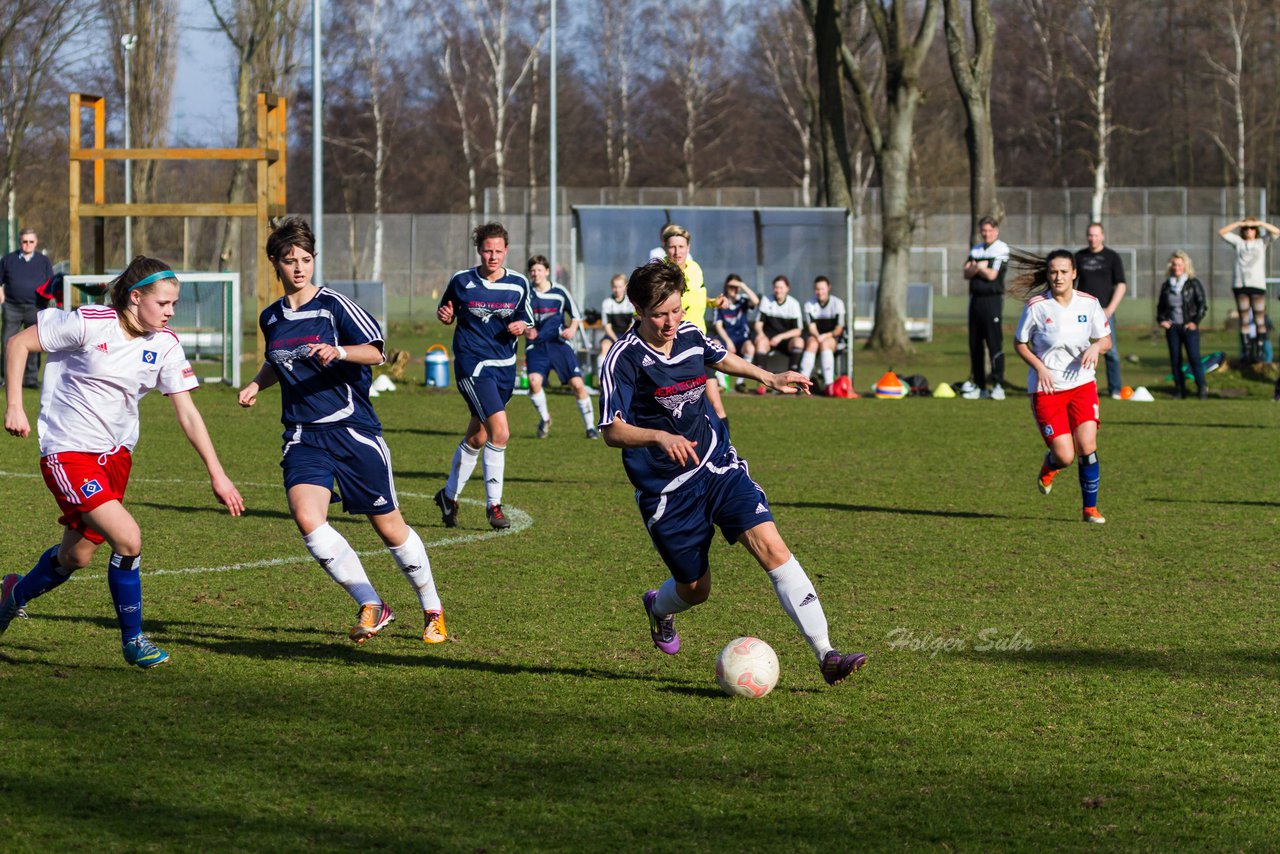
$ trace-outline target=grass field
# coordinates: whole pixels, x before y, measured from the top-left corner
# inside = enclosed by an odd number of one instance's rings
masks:
[[[201,389],[197,399],[250,512],[233,521],[218,508],[162,397],[148,397],[128,503],[144,528],[145,629],[173,655],[170,664],[144,673],[123,665],[101,560],[41,600],[0,639],[0,849],[8,851],[515,850],[1212,849],[1272,849],[1280,835],[1280,755],[1273,746],[1280,707],[1280,559],[1272,441],[1280,415],[1267,386],[1224,373],[1210,382],[1243,398],[1101,404],[1102,526],[1082,526],[1073,469],[1043,498],[1033,482],[1043,450],[1024,401],[885,401],[728,397],[735,443],[768,493],[782,533],[814,579],[839,646],[869,653],[867,669],[831,689],[745,551],[716,543],[712,600],[677,620],[686,648],[673,658],[651,648],[639,596],[666,576],[643,531],[616,451],[583,439],[571,398],[552,395],[553,436],[535,441],[533,408],[516,398],[505,495],[520,530],[491,536],[478,503],[464,504],[460,530],[446,532],[432,503],[466,416],[460,397],[410,385],[378,399],[405,513],[427,541],[446,609],[452,642],[425,648],[415,598],[366,522],[336,521],[401,619],[361,648],[345,639],[355,608],[307,555],[287,515],[277,467],[280,429],[275,391],[246,413],[228,389]],[[3,438],[0,461],[7,512],[0,521],[7,571],[24,571],[56,536],[54,503],[37,476],[36,442]],[[716,689],[712,665],[720,646],[737,634],[761,635],[780,653],[781,684],[762,701],[729,700]],[[965,376],[964,338],[953,329],[901,369],[952,382]],[[1126,381],[1166,392],[1163,347],[1132,334]],[[886,367],[860,355],[859,391]],[[421,335],[398,330],[392,342],[420,351]]]

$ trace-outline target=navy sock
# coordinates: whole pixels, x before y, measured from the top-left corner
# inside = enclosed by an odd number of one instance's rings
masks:
[[[44,552],[30,571],[14,587],[13,594],[18,605],[21,606],[63,583],[70,577],[70,573],[63,570],[57,559],[59,545],[54,545]]]
[[[1097,499],[1099,488],[1100,471],[1097,453],[1094,452],[1080,457],[1078,467],[1078,474],[1082,495],[1083,507],[1097,507]]]
[[[124,556],[113,553],[110,559],[108,574],[108,583],[120,628],[122,640],[126,642],[141,634],[142,614],[142,595],[139,569],[141,556]]]

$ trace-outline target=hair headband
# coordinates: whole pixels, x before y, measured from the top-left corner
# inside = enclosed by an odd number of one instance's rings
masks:
[[[132,291],[163,279],[170,278],[177,279],[176,275],[170,270],[165,270],[150,275],[142,279],[129,287],[128,291]]]

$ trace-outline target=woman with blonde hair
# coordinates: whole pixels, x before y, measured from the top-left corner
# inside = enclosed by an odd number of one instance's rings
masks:
[[[1187,252],[1177,249],[1168,260],[1168,276],[1161,286],[1156,313],[1157,322],[1165,331],[1173,374],[1175,399],[1185,398],[1185,379],[1182,360],[1182,351],[1184,347],[1200,400],[1207,398],[1207,388],[1199,344],[1199,324],[1206,312],[1206,301],[1204,288],[1195,275],[1194,267]]]

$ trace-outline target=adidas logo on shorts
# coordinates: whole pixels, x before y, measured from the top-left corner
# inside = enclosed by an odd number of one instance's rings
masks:
[[[379,507],[384,506],[388,503],[385,498],[380,495],[373,503],[373,507]]]

